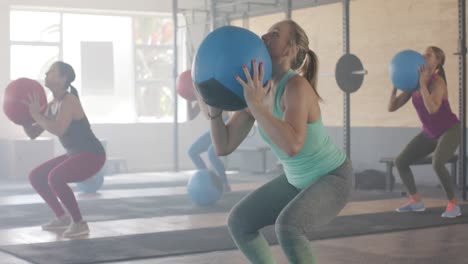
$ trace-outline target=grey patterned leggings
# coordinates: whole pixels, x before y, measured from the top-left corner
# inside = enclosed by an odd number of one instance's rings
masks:
[[[449,200],[454,199],[454,190],[450,174],[445,165],[455,152],[460,143],[460,124],[457,123],[437,139],[431,139],[425,136],[422,132],[419,134],[412,140],[408,144],[395,160],[395,164],[399,172],[401,179],[411,195],[417,193],[417,189],[415,183],[413,174],[410,168],[410,166],[414,161],[425,157],[431,153],[434,152],[432,165],[441,182],[444,189]]]
[[[264,227],[274,224],[277,237],[280,244],[290,263],[300,264],[305,263],[310,264],[315,262],[306,235],[314,227],[328,223],[341,211],[346,204],[351,191],[351,178],[353,171],[350,161],[345,161],[340,167],[323,177],[303,190],[299,190],[287,182],[286,175],[280,176],[267,183],[241,200],[230,212],[228,223],[229,229],[234,240],[239,248],[252,263],[261,263],[269,264],[276,263],[267,242],[259,230]]]

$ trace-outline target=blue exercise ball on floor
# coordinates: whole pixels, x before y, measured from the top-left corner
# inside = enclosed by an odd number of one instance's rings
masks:
[[[419,74],[418,70],[422,64],[426,64],[426,60],[424,58],[420,53],[413,50],[403,50],[395,55],[391,61],[389,69],[390,77],[394,86],[399,89],[406,92],[412,92],[417,89],[419,89]]]
[[[246,64],[252,76],[252,60],[255,59],[258,66],[261,61],[264,65],[264,85],[271,78],[272,68],[271,58],[265,45],[258,35],[244,28],[232,26],[223,26],[210,33],[202,42],[195,56],[192,67],[192,77],[195,87],[203,99],[208,105],[225,110],[232,111],[240,110],[246,107],[242,86],[238,82],[235,78],[236,73],[244,80],[246,80],[242,66]]]
[[[215,204],[221,197],[223,193],[223,189],[221,181],[214,173],[209,170],[199,170],[194,173],[189,180],[187,187],[187,191],[190,198],[194,203],[200,206],[211,206]]]
[[[85,193],[96,193],[102,186],[104,182],[104,179],[105,171],[103,167],[97,174],[89,178],[84,181],[76,183],[79,190]]]

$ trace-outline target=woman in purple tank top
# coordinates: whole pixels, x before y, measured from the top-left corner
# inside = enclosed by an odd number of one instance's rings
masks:
[[[419,70],[420,80],[420,89],[411,93],[407,92],[401,92],[397,97],[397,90],[394,88],[391,95],[388,110],[392,112],[398,109],[411,99],[422,125],[422,132],[417,135],[404,149],[395,160],[395,164],[398,170],[403,183],[409,191],[409,201],[395,210],[398,212],[423,212],[425,208],[420,195],[417,190],[412,172],[409,166],[415,161],[433,153],[433,158],[432,165],[441,182],[449,201],[445,211],[441,217],[453,218],[461,216],[461,211],[456,202],[451,176],[445,166],[447,162],[454,154],[460,143],[460,124],[459,120],[452,111],[448,99],[448,94],[447,83],[444,68],[445,56],[443,51],[439,47],[431,46],[425,50],[424,56],[428,65],[421,65]]]
[[[103,147],[92,131],[81,104],[76,90],[71,84],[75,78],[75,72],[69,64],[60,61],[54,63],[46,73],[45,86],[53,93],[53,99],[48,105],[46,113],[42,114],[41,108],[35,95],[25,102],[28,106],[35,123],[24,127],[25,132],[31,139],[35,139],[45,130],[50,133],[58,136],[67,153],[46,162],[31,171],[29,178],[32,186],[45,201],[55,214],[56,218],[43,225],[42,229],[55,231],[66,230],[63,235],[70,238],[89,234],[89,227],[82,217],[75,196],[68,183],[83,181],[95,175],[104,165],[106,158],[105,152]]]

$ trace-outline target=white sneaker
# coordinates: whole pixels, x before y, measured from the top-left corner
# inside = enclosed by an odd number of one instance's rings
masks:
[[[417,202],[413,200],[409,200],[409,201],[400,207],[396,209],[396,211],[401,213],[404,212],[423,212],[425,211],[425,207],[423,202],[421,201]]]
[[[45,224],[41,225],[41,226],[43,230],[52,231],[65,229],[69,226],[72,221],[70,216],[69,215],[65,215],[59,218],[56,218],[52,220]]]
[[[63,234],[64,237],[69,238],[77,237],[81,236],[88,235],[90,231],[87,222],[83,221],[82,221],[78,223],[76,223],[74,222],[70,224],[68,228]]]

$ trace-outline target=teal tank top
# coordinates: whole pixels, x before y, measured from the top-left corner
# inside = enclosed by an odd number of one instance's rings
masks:
[[[290,157],[276,146],[271,141],[262,128],[258,127],[261,136],[264,140],[271,148],[283,166],[288,182],[299,189],[304,189],[316,181],[321,177],[326,175],[340,166],[346,159],[346,154],[335,145],[325,131],[321,118],[313,123],[307,123],[307,133],[305,142],[303,148],[295,156]],[[281,106],[281,98],[284,92],[286,85],[290,78],[297,73],[290,69],[281,79],[277,86],[273,111],[274,116],[282,120],[284,113]]]

